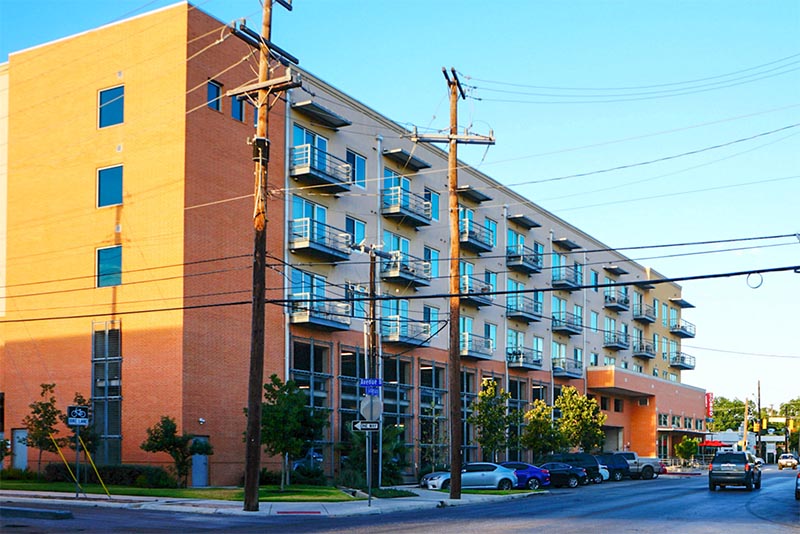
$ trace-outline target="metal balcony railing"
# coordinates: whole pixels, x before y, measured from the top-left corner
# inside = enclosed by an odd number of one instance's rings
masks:
[[[309,218],[302,218],[289,221],[289,246],[292,251],[307,249],[345,259],[349,257],[350,253],[351,236],[347,232]]]
[[[606,308],[618,311],[625,311],[629,309],[630,305],[630,300],[626,292],[620,289],[614,288],[606,288],[604,294],[604,305]]]
[[[381,331],[382,341],[386,343],[402,343],[414,345],[422,345],[427,344],[431,335],[431,328],[429,323],[421,321],[416,321],[410,320],[406,317],[398,315],[395,315],[381,318]]]
[[[381,206],[381,210],[382,214],[388,217],[410,218],[414,226],[431,224],[431,203],[423,197],[404,189],[400,186],[394,186],[383,189],[381,195],[382,199]]]
[[[510,366],[530,368],[541,368],[543,360],[542,351],[520,346],[511,346],[506,348],[506,360]]]
[[[460,286],[461,300],[467,303],[471,303],[478,306],[490,305],[495,298],[492,292],[492,285],[482,280],[473,276],[462,275],[460,278]]]
[[[643,323],[653,323],[657,320],[655,306],[645,304],[641,302],[634,302],[632,315],[634,320]]]
[[[429,285],[431,278],[431,267],[430,262],[424,260],[399,251],[392,251],[388,253],[393,257],[390,259],[382,259],[381,264],[381,277],[385,280],[399,282],[407,282],[417,285]]]
[[[552,269],[552,281],[553,287],[570,290],[579,287],[582,283],[581,276],[581,272],[573,266],[559,266]]]
[[[553,332],[564,333],[570,335],[582,333],[582,318],[572,313],[561,311],[553,313],[551,327]]]
[[[477,224],[473,221],[469,219],[461,219],[459,223],[460,241],[465,248],[478,252],[487,252],[492,251],[494,236],[490,230]]]
[[[537,273],[542,271],[542,256],[532,249],[523,245],[515,245],[507,247],[506,254],[506,264],[509,269],[527,273]]]
[[[604,347],[620,350],[629,348],[630,346],[629,335],[621,331],[606,331],[604,334]]]
[[[290,153],[290,175],[296,178],[309,178],[312,182],[322,185],[327,185],[336,190],[349,190],[350,186],[351,166],[346,162],[309,144],[292,147]]]
[[[469,332],[462,332],[460,335],[460,352],[461,356],[483,359],[490,359],[494,349],[494,347],[491,339],[486,337],[478,336]]]
[[[331,329],[348,329],[350,324],[350,305],[345,303],[322,301],[316,299],[321,297],[313,296],[307,293],[296,293],[291,295],[291,307],[290,318],[292,323],[297,324],[308,324]]]
[[[669,355],[670,366],[682,369],[695,369],[695,357],[682,352],[677,352],[670,352]]]
[[[641,340],[635,340],[633,343],[632,353],[634,357],[646,358],[650,359],[655,358],[656,354],[656,350],[654,345],[652,342]]]
[[[552,362],[553,372],[554,376],[563,376],[575,378],[580,378],[583,373],[583,361],[572,358],[558,357],[560,358],[553,358]]]
[[[527,321],[539,321],[542,317],[542,303],[535,300],[533,298],[518,294],[509,294],[507,297],[507,314],[509,318],[519,319]]]
[[[685,338],[695,338],[696,329],[695,325],[682,319],[679,321],[675,321],[671,322],[670,327],[670,332],[680,337]]]

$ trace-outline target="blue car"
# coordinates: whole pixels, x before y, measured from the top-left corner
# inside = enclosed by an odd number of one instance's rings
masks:
[[[548,471],[523,462],[505,462],[500,465],[514,470],[518,480],[517,488],[535,490],[541,487],[550,485],[550,475]]]

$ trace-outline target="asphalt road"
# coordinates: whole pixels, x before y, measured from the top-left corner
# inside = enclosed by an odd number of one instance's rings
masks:
[[[762,489],[749,492],[742,487],[708,492],[706,476],[685,477],[665,476],[649,481],[627,481],[569,489],[553,489],[549,494],[496,504],[456,507],[408,513],[349,517],[276,517],[256,518],[160,512],[124,509],[70,507],[74,520],[50,520],[11,518],[0,521],[0,530],[4,533],[66,533],[181,532],[298,533],[315,532],[388,533],[401,532],[452,533],[529,533],[541,529],[565,534],[640,533],[723,534],[751,533],[767,534],[800,532],[800,502],[794,499],[793,487],[796,471],[779,471],[771,466],[765,470]]]

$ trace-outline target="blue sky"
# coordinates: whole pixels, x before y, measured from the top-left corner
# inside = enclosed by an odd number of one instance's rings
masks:
[[[509,184],[535,202],[614,248],[800,233],[800,3],[796,1],[556,1],[294,0],[293,12],[274,7],[273,41],[301,59],[301,66],[401,124],[438,129],[448,126],[446,90],[441,67],[456,67],[472,98],[460,103],[460,123],[478,134],[493,130],[498,142],[492,147],[461,147],[458,156],[505,184]],[[697,338],[685,341],[683,350],[697,358],[697,370],[684,373],[684,381],[726,397],[753,397],[760,379],[764,406],[800,396],[799,327],[800,274],[788,272],[755,277],[684,282],[684,298],[697,306],[683,315],[697,326]],[[13,52],[173,3],[168,1],[90,0],[0,0],[0,62]],[[790,238],[628,252],[629,256],[667,275],[676,277],[800,265],[800,239]],[[224,21],[247,17],[250,27],[260,28],[260,5],[257,0],[200,0],[195,5]]]

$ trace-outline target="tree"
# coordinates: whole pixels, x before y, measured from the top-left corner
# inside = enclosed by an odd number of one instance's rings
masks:
[[[438,407],[434,397],[428,404],[424,405],[420,414],[427,417],[420,417],[420,436],[418,440],[420,448],[421,469],[429,468],[431,473],[444,467],[448,454],[449,441],[448,430],[442,407]]]
[[[477,400],[472,403],[472,412],[467,419],[468,423],[475,426],[477,433],[476,438],[483,451],[484,455],[490,455],[491,461],[495,461],[499,450],[506,447],[508,443],[508,429],[511,422],[507,405],[508,400],[512,397],[510,393],[498,388],[495,379],[484,379]]]
[[[284,383],[276,374],[272,374],[269,382],[264,385],[264,397],[265,401],[262,405],[261,440],[266,452],[281,457],[281,492],[287,483],[288,473],[287,456],[299,457],[305,445],[321,438],[323,430],[328,423],[327,413],[320,411],[314,411],[308,406],[306,393],[298,387],[294,381],[290,380]]]
[[[178,435],[176,421],[168,416],[162,416],[160,422],[147,430],[147,439],[140,445],[141,449],[147,452],[164,452],[172,456],[174,473],[179,482],[184,488],[187,484],[189,471],[192,467],[192,455],[213,455],[213,448],[206,440],[195,440],[195,435],[186,433]]]
[[[688,460],[697,455],[700,441],[698,438],[690,438],[684,435],[682,441],[675,445],[675,455],[682,460],[683,465],[686,465]]]
[[[381,484],[386,485],[393,485],[402,483],[402,471],[408,465],[407,458],[407,448],[403,438],[406,430],[401,426],[387,426],[382,429]],[[367,449],[366,444],[367,432],[351,432],[351,442],[341,479],[353,486],[366,487],[366,479],[364,475],[366,468]],[[373,485],[377,486],[378,473],[373,473]],[[378,433],[373,433],[373,444],[377,439]]]
[[[737,399],[730,400],[724,397],[716,397],[714,400],[714,407],[713,420],[709,425],[709,429],[713,432],[722,432],[728,430],[732,430],[736,431],[743,425],[744,419],[744,401]],[[757,410],[754,401],[748,401],[749,409],[749,413],[748,430],[753,430],[752,422],[757,417]]]
[[[588,452],[595,448],[602,447],[605,435],[602,429],[607,417],[601,411],[597,401],[580,394],[576,388],[569,386],[563,388],[561,394],[555,401],[555,406],[560,409],[561,415],[558,421],[558,427],[568,445],[574,447],[580,447],[583,451]]]
[[[533,453],[534,461],[551,452],[560,450],[564,445],[564,440],[558,428],[553,421],[552,407],[548,405],[541,398],[534,401],[531,409],[524,413],[524,417],[526,424],[523,431],[521,439],[522,444]]]
[[[42,452],[57,452],[59,447],[64,446],[64,438],[54,438],[59,432],[57,426],[62,414],[61,410],[57,408],[55,394],[55,383],[42,383],[40,395],[43,400],[37,401],[29,405],[32,412],[23,419],[23,424],[27,431],[27,436],[22,443],[39,450],[37,469],[37,479],[41,472]]]

